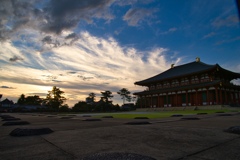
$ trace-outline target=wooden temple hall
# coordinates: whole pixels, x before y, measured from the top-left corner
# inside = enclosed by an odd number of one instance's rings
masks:
[[[190,106],[215,105],[225,105],[240,106],[240,86],[236,85],[231,82],[232,80],[240,78],[240,73],[236,73],[228,70],[221,67],[217,64],[212,65],[206,64],[200,61],[200,58],[196,58],[196,61],[189,63],[183,65],[177,66],[172,65],[170,69],[157,75],[147,79],[140,81],[134,83],[137,85],[148,87],[145,91],[134,93],[136,95],[140,98],[140,103],[141,107],[167,107]]]

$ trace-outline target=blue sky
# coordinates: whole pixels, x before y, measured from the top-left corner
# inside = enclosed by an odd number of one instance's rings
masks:
[[[99,99],[101,91],[110,90],[114,95],[113,102],[121,104],[121,98],[115,93],[122,88],[128,88],[132,93],[145,89],[134,85],[134,82],[148,78],[169,69],[172,63],[179,65],[194,61],[196,57],[200,57],[202,62],[219,65],[234,72],[240,72],[239,52],[240,48],[240,27],[235,0],[216,0],[212,1],[202,0],[169,1],[161,0],[100,0],[50,0],[40,1],[34,0],[30,1],[26,0],[15,1],[1,0],[0,5],[0,68],[1,72],[0,79],[0,91],[4,98],[8,98],[16,101],[21,94],[30,95],[36,94],[45,97],[48,91],[55,85],[64,91],[70,108],[75,103],[86,98],[90,92],[95,92]]]

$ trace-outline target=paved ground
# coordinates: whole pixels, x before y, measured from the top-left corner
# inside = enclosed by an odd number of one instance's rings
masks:
[[[10,126],[1,126],[5,121],[0,121],[0,160],[11,159],[85,159],[83,158],[98,154],[94,159],[101,159],[96,157],[105,154],[105,160],[108,154],[116,155],[115,159],[121,159],[120,154],[125,154],[130,153],[150,157],[154,159],[171,159],[178,160],[182,159],[207,160],[211,160],[215,159],[220,160],[228,160],[240,159],[240,135],[222,131],[232,126],[240,126],[240,114],[232,112],[232,116],[219,116],[219,114],[211,115],[201,115],[193,116],[201,119],[199,120],[181,120],[182,117],[173,117],[161,119],[148,120],[132,120],[109,118],[102,118],[101,121],[84,121],[82,120],[90,117],[74,116],[61,116],[59,115],[53,116],[34,113],[30,114],[11,113],[10,115],[20,119],[31,123],[30,125]],[[42,127],[48,127],[55,132],[48,134],[35,136],[15,137],[8,135],[11,131],[17,128],[39,128]],[[151,124],[141,125],[127,125],[126,122],[145,121],[151,122]],[[111,155],[109,159],[113,159]]]

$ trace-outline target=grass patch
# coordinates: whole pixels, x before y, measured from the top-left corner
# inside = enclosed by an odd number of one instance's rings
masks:
[[[111,116],[115,118],[130,119],[134,119],[136,117],[148,117],[150,119],[162,118],[171,117],[173,115],[196,115],[200,113],[206,113],[208,115],[212,114],[216,114],[216,112],[223,112],[228,113],[226,112],[231,112],[231,110],[225,109],[223,110],[193,110],[175,111],[164,111],[146,112],[127,112],[109,113],[104,113],[100,115],[93,115],[93,117],[97,118],[101,118],[103,116]]]

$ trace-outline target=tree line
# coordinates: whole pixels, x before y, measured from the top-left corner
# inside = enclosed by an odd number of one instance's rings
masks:
[[[53,86],[52,90],[47,93],[46,98],[41,98],[37,95],[31,96],[27,96],[27,98],[24,94],[20,95],[19,100],[18,98],[17,104],[21,106],[28,105],[37,105],[46,106],[45,110],[50,111],[74,111],[78,112],[78,111],[82,112],[101,111],[118,111],[120,110],[120,106],[118,104],[114,105],[111,100],[114,96],[113,96],[111,91],[108,90],[106,91],[101,92],[101,96],[99,101],[97,102],[95,101],[96,95],[95,93],[90,93],[86,99],[86,101],[80,101],[77,103],[70,109],[68,105],[63,103],[67,100],[64,96],[63,97],[64,91],[60,90],[60,88]],[[131,96],[131,92],[127,89],[123,88],[117,92],[121,97],[122,100],[124,105],[126,101],[128,102],[135,101],[136,98],[133,96]]]

